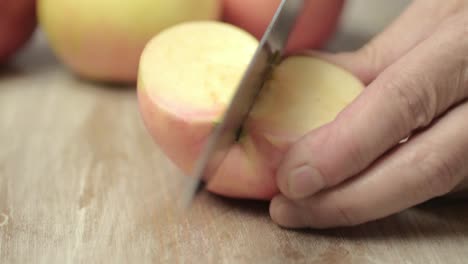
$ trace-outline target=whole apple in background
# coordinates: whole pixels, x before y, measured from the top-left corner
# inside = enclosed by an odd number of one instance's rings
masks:
[[[38,14],[39,22],[55,54],[74,72],[82,78],[100,81],[118,83],[132,83],[136,81],[139,57],[146,43],[155,35],[163,29],[181,22],[195,20],[216,20],[220,18],[221,12],[221,0],[80,0],[38,0]]]
[[[288,43],[287,52],[294,52],[306,49],[316,49],[322,47],[335,31],[344,4],[344,0],[306,0],[303,10],[297,24],[296,28],[291,34],[290,42]],[[223,0],[224,5],[223,10],[223,20],[234,25],[241,27],[260,39],[264,33],[266,29],[281,1],[279,0]]]
[[[190,174],[208,136],[214,127],[220,120],[258,44],[257,40],[247,32],[230,24],[218,22],[188,22],[171,27],[154,37],[147,45],[141,57],[139,72],[138,93],[140,111],[145,124],[153,138],[167,156],[186,174]],[[310,57],[291,56],[281,62],[263,90],[241,134],[239,141],[233,146],[217,172],[209,172],[205,177],[211,179],[207,189],[225,196],[241,198],[270,199],[277,191],[274,175],[275,169],[289,145],[309,131],[330,121],[363,90],[363,85],[359,80],[349,73],[327,62]]]
[[[36,13],[36,0],[0,0],[0,64],[4,63],[18,52],[29,40],[33,34],[37,26]]]

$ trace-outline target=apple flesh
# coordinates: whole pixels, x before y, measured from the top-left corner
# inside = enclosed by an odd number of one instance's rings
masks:
[[[38,12],[39,22],[43,29],[54,52],[74,73],[83,78],[99,81],[119,83],[134,83],[137,78],[139,58],[144,47],[151,37],[168,27],[182,22],[196,20],[218,20],[221,14],[221,0],[98,0],[38,0]]]
[[[36,0],[2,0],[0,3],[0,65],[6,62],[10,59],[29,41],[37,26],[36,13]]]
[[[287,52],[291,53],[305,49],[316,49],[322,47],[335,31],[338,21],[344,5],[344,0],[307,0],[298,21],[296,28],[292,33],[287,48]],[[252,34],[258,39],[262,37],[281,1],[277,0],[224,0],[223,13],[223,20],[246,30]]]
[[[203,146],[214,127],[220,120],[258,44],[257,40],[247,32],[230,24],[219,22],[191,22],[177,25],[162,32],[153,38],[147,45],[141,57],[138,84],[139,105],[143,120],[154,140],[173,162],[186,174],[190,174]],[[205,175],[205,179],[210,179],[208,189],[213,192],[225,196],[240,198],[269,199],[278,192],[274,176],[280,160],[290,145],[309,131],[329,122],[362,91],[363,85],[357,78],[340,68],[325,61],[310,57],[300,56],[291,56],[283,60],[276,68],[260,94],[259,100],[250,114],[239,139],[230,149],[227,156],[217,171],[210,171]]]

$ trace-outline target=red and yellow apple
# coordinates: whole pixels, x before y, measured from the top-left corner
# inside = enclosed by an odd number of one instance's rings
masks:
[[[340,16],[344,5],[344,0],[306,0],[303,10],[298,20],[297,27],[291,35],[290,41],[287,47],[287,52],[293,52],[305,49],[316,49],[322,47],[335,31]],[[223,20],[246,30],[252,34],[258,39],[262,37],[280,3],[280,0],[224,0],[223,13]]]
[[[36,0],[2,0],[0,3],[0,64],[4,63],[18,52],[29,41],[35,30],[37,25],[36,14]]]
[[[162,32],[149,41],[141,56],[138,83],[138,94],[140,111],[145,124],[154,140],[167,155],[183,172],[190,174],[203,146],[214,127],[220,120],[248,64],[258,45],[257,39],[245,31],[228,23],[218,22],[188,22],[174,26]],[[274,177],[276,168],[288,147],[307,132],[329,122],[363,90],[363,84],[350,73],[328,62],[311,57],[301,56],[289,56],[280,62],[260,94],[259,99],[248,118],[239,141],[234,144],[218,170],[204,177],[209,178],[208,190],[221,195],[240,198],[268,199],[278,192]]]
[[[218,20],[221,15],[221,0],[77,0],[38,0],[38,12],[39,22],[46,35],[51,46],[58,57],[76,74],[86,79],[109,82],[126,83],[136,82],[139,58],[146,43],[156,34],[162,30],[178,23],[196,20]]]

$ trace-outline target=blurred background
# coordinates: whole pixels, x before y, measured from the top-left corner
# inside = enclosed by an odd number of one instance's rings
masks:
[[[65,67],[72,73],[84,79],[113,83],[135,84],[139,54],[148,40],[162,30],[182,21],[197,19],[209,19],[225,21],[241,27],[260,38],[279,1],[275,0],[245,1],[226,0],[220,1],[209,0],[197,1],[189,0],[167,1],[173,4],[164,4],[165,1],[121,1],[117,4],[107,1],[82,1],[40,0],[4,0],[0,5],[0,64],[8,64],[7,68],[20,68],[24,70],[41,65],[45,67],[53,61],[59,67]],[[292,49],[325,49],[333,51],[352,50],[360,47],[389,23],[412,1],[408,0],[396,0],[392,1],[378,0],[373,1],[363,0],[310,0],[302,18],[299,32],[295,32]],[[35,14],[38,13],[37,24]]]

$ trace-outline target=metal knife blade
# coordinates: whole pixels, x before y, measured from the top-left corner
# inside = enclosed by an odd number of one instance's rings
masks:
[[[282,0],[277,10],[263,36],[246,71],[243,76],[229,106],[225,112],[221,123],[216,126],[203,149],[200,157],[195,166],[193,174],[189,178],[188,190],[184,192],[185,196],[182,201],[185,207],[189,206],[195,195],[203,189],[204,183],[201,177],[205,174],[209,174],[213,175],[226,156],[230,148],[237,140],[239,131],[241,130],[244,122],[250,111],[255,103],[257,97],[274,66],[281,57],[290,34],[295,24],[305,0]]]

